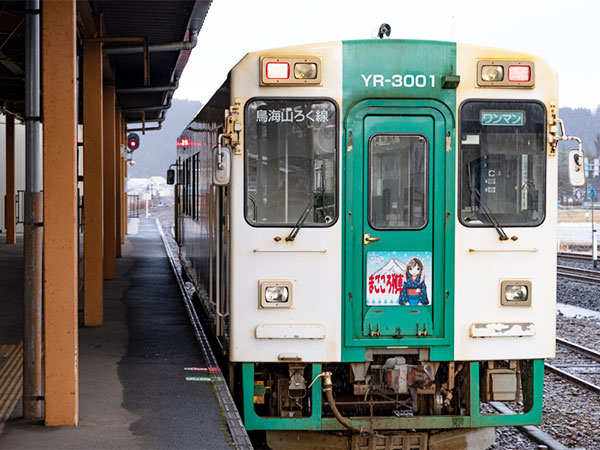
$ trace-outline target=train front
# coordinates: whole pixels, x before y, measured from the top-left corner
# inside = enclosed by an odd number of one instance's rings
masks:
[[[429,435],[428,429],[463,429],[539,423],[542,409],[543,359],[555,355],[555,221],[557,157],[553,134],[557,117],[555,76],[543,61],[530,55],[446,42],[375,40],[330,43],[250,53],[231,71],[229,130],[233,138],[230,218],[225,219],[231,233],[230,359],[241,366],[245,427],[268,430],[272,442],[277,441],[277,430],[350,431],[364,437],[377,432],[394,445],[411,433],[431,446],[442,438]],[[515,415],[493,414],[484,403],[492,400],[518,403]],[[479,436],[493,440],[493,432]]]

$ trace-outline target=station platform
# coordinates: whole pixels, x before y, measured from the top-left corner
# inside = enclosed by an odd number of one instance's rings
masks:
[[[198,376],[207,365],[197,344],[154,218],[140,219],[135,235],[128,233],[121,257],[117,261],[116,279],[104,281],[104,325],[97,328],[82,327],[82,312],[80,306],[79,352],[79,396],[80,422],[78,427],[48,427],[23,420],[19,401],[0,434],[0,449],[51,449],[163,448],[232,449],[231,440],[225,419],[209,378]],[[18,345],[22,336],[23,294],[22,240],[13,245],[4,244],[1,235],[0,252],[0,348]],[[0,356],[0,374],[7,359]]]

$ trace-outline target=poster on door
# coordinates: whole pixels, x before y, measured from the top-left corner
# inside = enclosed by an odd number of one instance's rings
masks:
[[[366,283],[366,306],[425,306],[431,304],[432,257],[430,252],[403,252],[367,252]]]

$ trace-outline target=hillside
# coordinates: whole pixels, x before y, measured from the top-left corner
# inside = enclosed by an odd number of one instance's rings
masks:
[[[594,112],[588,109],[580,108],[575,109],[566,107],[559,110],[559,117],[564,120],[567,134],[572,136],[576,136],[582,139],[584,149],[588,158],[597,158],[600,151],[600,106]],[[570,142],[566,145],[572,147],[576,143]],[[599,142],[596,144],[596,139]]]
[[[165,177],[169,165],[175,162],[176,158],[176,142],[177,138],[184,128],[196,115],[202,105],[200,101],[190,101],[173,99],[172,106],[166,113],[166,119],[163,123],[162,129],[157,131],[148,131],[144,136],[139,131],[140,139],[140,147],[133,155],[133,159],[136,164],[129,167],[128,174],[130,178],[145,178],[158,175]]]

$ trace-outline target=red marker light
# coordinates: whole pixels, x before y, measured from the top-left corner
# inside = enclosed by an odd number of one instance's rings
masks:
[[[522,65],[512,65],[508,67],[508,80],[511,82],[529,82],[531,79],[531,70],[530,66]]]
[[[176,146],[179,147],[186,147],[192,145],[197,145],[195,143],[189,140],[184,138],[179,141],[177,141]]]
[[[290,68],[288,62],[268,62],[266,65],[266,79],[288,79],[290,74]]]

